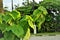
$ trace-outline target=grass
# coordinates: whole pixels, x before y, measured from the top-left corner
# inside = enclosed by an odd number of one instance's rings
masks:
[[[60,35],[60,32],[51,32],[49,33],[45,32],[47,33],[42,33],[32,34],[32,36],[53,36]]]

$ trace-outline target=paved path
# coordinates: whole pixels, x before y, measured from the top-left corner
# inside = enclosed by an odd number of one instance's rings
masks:
[[[60,35],[56,35],[58,36],[33,36],[29,39],[32,40],[60,40]]]

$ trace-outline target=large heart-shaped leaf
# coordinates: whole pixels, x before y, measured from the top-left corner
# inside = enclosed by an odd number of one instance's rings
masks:
[[[19,26],[21,25],[14,25],[16,24],[12,25],[11,30],[16,36],[20,38],[21,37],[23,37],[24,33],[23,27]]]
[[[27,21],[25,20],[21,20],[19,23],[20,26],[23,27],[24,32],[24,36],[25,35],[29,26]]]
[[[10,31],[10,30],[19,38],[24,36],[24,32],[23,27],[22,27],[19,25],[14,24],[6,28],[6,31]]]
[[[9,12],[10,17],[11,15],[14,20],[22,18],[21,17],[21,16],[20,12],[19,12],[15,10],[13,11],[10,13]]]

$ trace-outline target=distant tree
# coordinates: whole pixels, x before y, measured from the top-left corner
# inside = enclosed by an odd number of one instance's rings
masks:
[[[47,17],[46,15],[46,20],[44,24],[43,24],[41,28],[41,32],[53,32],[60,31],[60,0],[45,0],[41,2],[40,2],[39,6],[43,6],[47,9],[48,13]]]

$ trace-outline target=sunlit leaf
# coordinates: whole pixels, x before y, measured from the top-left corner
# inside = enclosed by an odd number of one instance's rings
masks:
[[[28,23],[30,27],[34,29],[34,25],[32,21],[30,20],[28,20]]]
[[[29,40],[30,36],[30,29],[28,27],[28,29],[25,36],[24,36],[23,40]]]
[[[27,15],[26,14],[26,19],[33,21],[33,18],[31,16]]]
[[[13,11],[8,15],[12,16],[12,17],[14,20],[22,18],[21,17],[21,16],[20,12],[19,12],[15,10]]]

